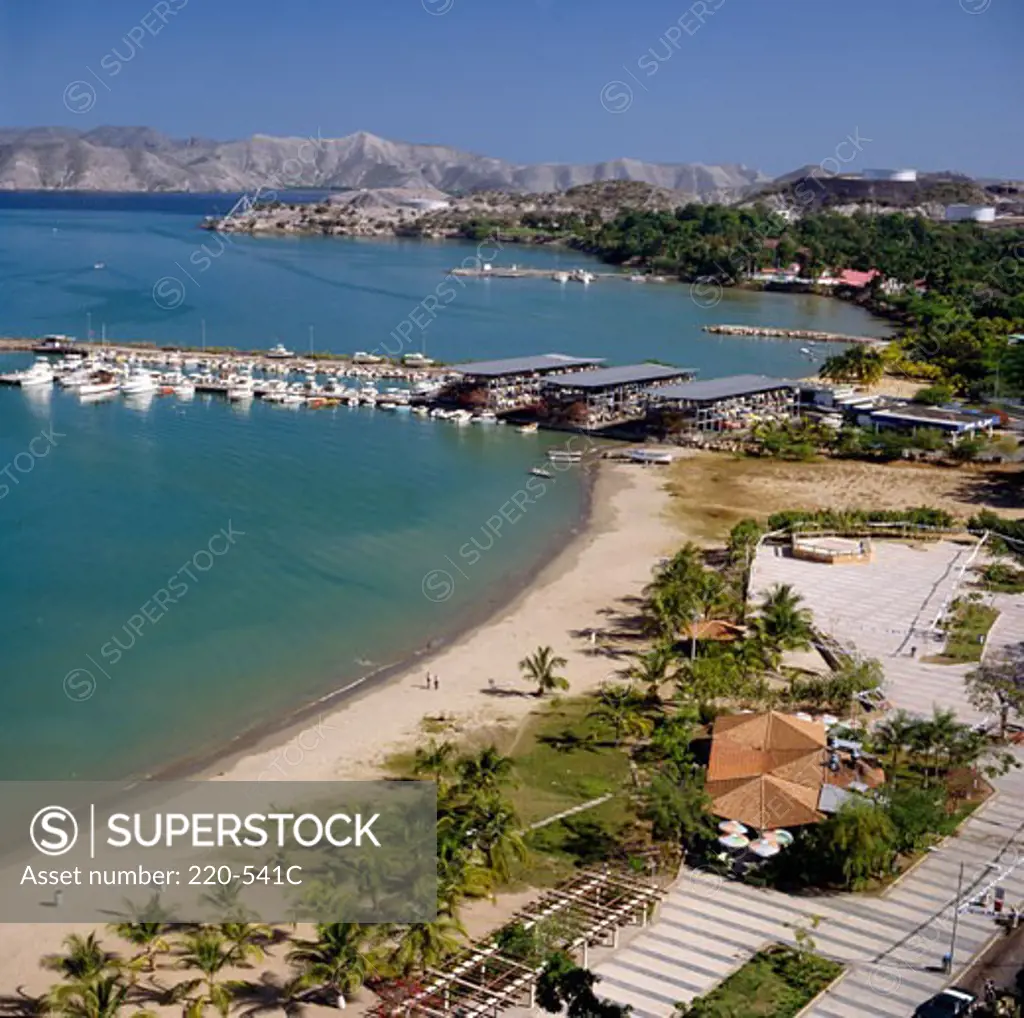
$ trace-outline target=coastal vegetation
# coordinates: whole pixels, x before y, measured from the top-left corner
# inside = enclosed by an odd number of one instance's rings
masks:
[[[686,1004],[676,1005],[675,1018],[793,1018],[816,996],[843,973],[845,966],[815,953],[812,939],[809,943],[799,941],[796,947],[774,945],[760,951],[710,992]],[[805,937],[810,938],[806,931],[801,930]]]
[[[988,605],[980,603],[981,593],[973,593],[960,598],[952,605],[946,626],[946,642],[942,655],[934,659],[932,663],[959,663],[979,661],[983,652],[987,635],[999,614],[998,610]]]

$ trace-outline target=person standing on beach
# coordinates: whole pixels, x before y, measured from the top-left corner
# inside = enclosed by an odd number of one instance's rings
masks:
[[[435,674],[433,678],[433,687],[435,691],[439,690],[439,680],[437,675]]]

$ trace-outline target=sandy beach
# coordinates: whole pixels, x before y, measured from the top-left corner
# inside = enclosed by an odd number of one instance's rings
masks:
[[[533,688],[519,677],[516,662],[540,645],[550,645],[569,661],[564,671],[575,694],[597,687],[614,672],[609,658],[589,653],[589,640],[580,633],[607,625],[605,611],[627,596],[637,594],[650,579],[652,567],[684,539],[668,511],[667,476],[661,469],[602,463],[596,480],[590,519],[570,545],[539,573],[531,585],[496,615],[433,657],[420,658],[413,669],[342,704],[329,707],[322,714],[213,769],[209,776],[218,780],[344,780],[381,776],[388,756],[426,743],[440,714],[454,735],[493,726],[515,727],[538,703],[529,695],[499,695],[507,691],[528,694]],[[0,985],[5,996],[20,988],[37,995],[55,982],[54,974],[41,970],[39,960],[45,954],[58,951],[62,940],[71,932],[87,933],[92,927],[80,924],[9,925],[0,931]],[[277,956],[258,968],[277,973],[285,969],[284,960]],[[439,677],[441,689],[428,691],[424,682],[426,670]],[[113,950],[119,946],[111,934],[103,933],[104,942]]]

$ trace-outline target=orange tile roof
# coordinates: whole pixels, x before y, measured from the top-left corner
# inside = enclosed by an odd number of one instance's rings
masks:
[[[742,781],[709,783],[707,790],[712,799],[712,812],[716,815],[739,821],[757,830],[767,830],[792,827],[819,822],[823,818],[816,808],[820,789],[792,783],[767,774]]]
[[[715,723],[706,783],[715,814],[738,820],[760,830],[818,822],[822,817],[816,808],[824,777],[826,737],[823,724],[772,711],[762,714],[724,716]]]

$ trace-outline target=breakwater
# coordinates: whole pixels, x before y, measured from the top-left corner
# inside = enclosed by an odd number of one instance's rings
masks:
[[[731,335],[750,338],[775,338],[815,342],[833,342],[880,346],[886,346],[889,341],[876,337],[858,336],[835,333],[824,331],[724,324],[704,325],[701,331],[718,335]]]

